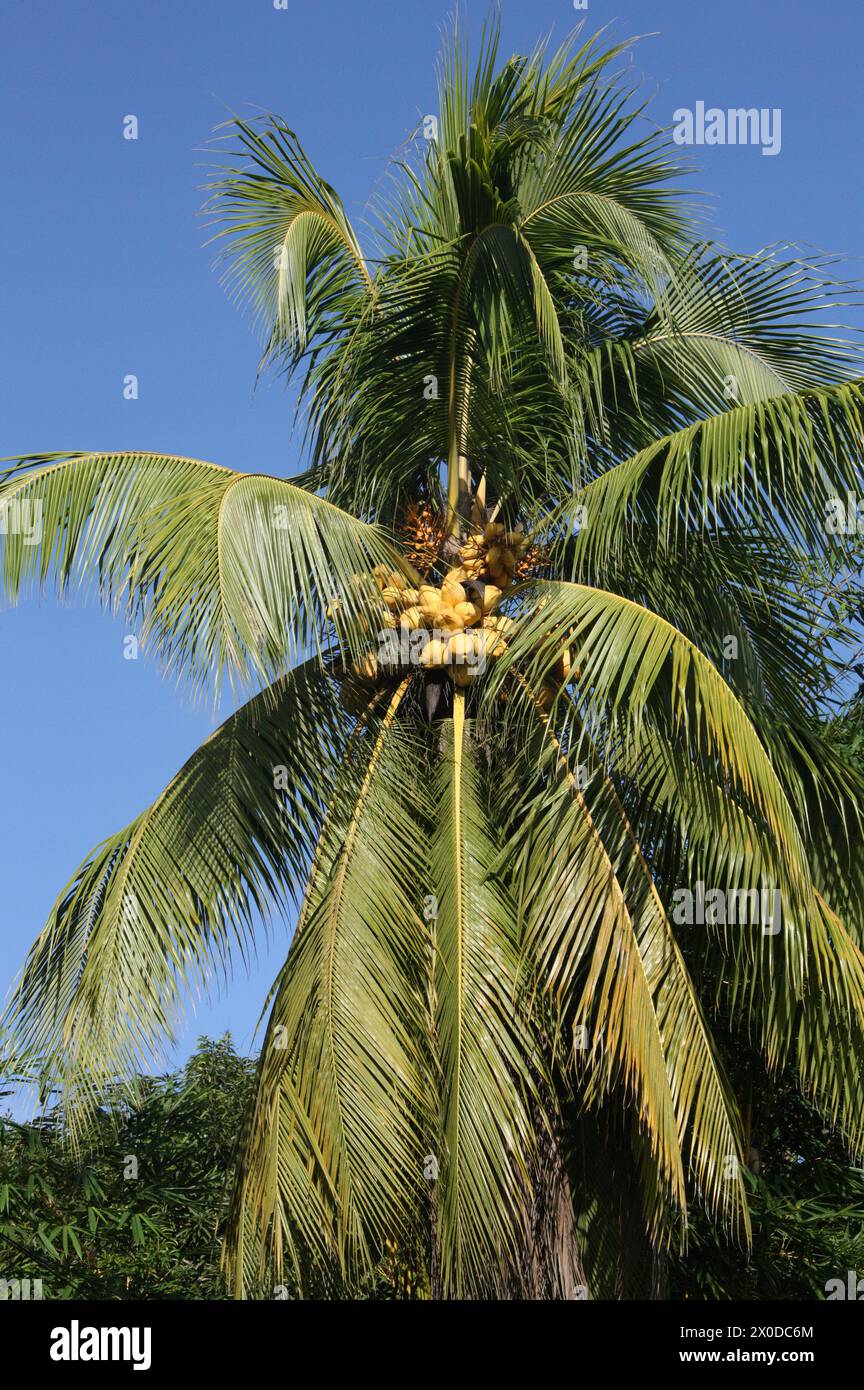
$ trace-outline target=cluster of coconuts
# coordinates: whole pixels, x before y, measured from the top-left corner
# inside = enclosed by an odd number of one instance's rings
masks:
[[[461,566],[466,576],[473,578],[486,577],[502,591],[506,591],[514,581],[514,576],[520,561],[531,547],[531,543],[519,526],[510,532],[503,523],[491,521],[482,529],[475,529],[470,532],[460,549]]]
[[[514,627],[513,619],[496,611],[501,600],[531,562],[532,543],[520,526],[510,531],[502,522],[490,521],[481,526],[475,525],[453,553],[460,563],[448,572],[440,584],[426,582],[414,584],[405,573],[378,564],[371,573],[384,604],[384,627],[393,631],[395,649],[403,654],[393,659],[404,660],[406,640],[410,639],[410,656],[424,671],[445,673],[457,687],[468,688],[487,663],[505,652]],[[343,682],[342,697],[347,708],[358,709],[363,705],[362,688],[378,685],[392,658],[383,657],[384,671],[377,655],[371,653],[354,663]],[[545,683],[539,698],[545,707],[554,697],[555,687],[551,680]],[[500,699],[507,699],[507,690],[501,691]]]
[[[506,647],[506,634],[513,628],[512,620],[495,612],[503,591],[501,587],[472,579],[463,566],[451,570],[440,585],[425,583],[414,589],[400,572],[379,565],[373,572],[386,607],[385,626],[407,632],[428,632],[428,639],[417,644],[419,665],[426,670],[446,670],[457,686],[467,687],[489,659],[501,655]],[[373,655],[354,665],[354,673],[360,680],[375,681],[379,664]]]

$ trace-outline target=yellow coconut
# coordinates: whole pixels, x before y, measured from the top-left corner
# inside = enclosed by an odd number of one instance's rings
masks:
[[[435,617],[434,624],[445,632],[451,633],[459,631],[464,627],[464,622],[462,616],[453,608],[443,605]]]
[[[468,665],[474,674],[483,663],[485,656],[485,648],[483,644],[483,634],[481,629],[467,629],[462,634],[458,634],[450,639],[450,665]]]
[[[387,578],[388,584],[397,589],[402,590],[408,588],[408,583],[404,575],[399,570],[392,570],[387,573]]]
[[[433,638],[426,643],[421,652],[419,660],[421,665],[424,669],[435,669],[445,666],[447,659],[447,649],[444,642],[439,639]]]
[[[506,528],[502,523],[496,522],[488,522],[484,529],[484,539],[488,542],[492,543],[506,534]]]
[[[418,605],[420,600],[420,594],[417,588],[407,587],[402,593],[402,601],[408,607],[412,607]]]
[[[401,603],[401,591],[391,586],[387,586],[382,591],[382,597],[389,608],[394,609]]]
[[[480,606],[470,601],[466,601],[454,605],[454,612],[461,618],[465,626],[469,627],[481,621],[483,614]]]
[[[422,611],[428,615],[433,615],[438,612],[442,604],[441,593],[439,589],[433,586],[421,586],[419,593],[419,605]]]
[[[423,625],[427,628],[434,630],[444,627],[444,614],[452,614],[452,610],[440,604],[438,607],[430,611],[421,609],[423,616]]]
[[[452,665],[463,664],[474,654],[474,644],[470,633],[464,631],[455,633],[451,636],[447,644],[448,663]]]
[[[481,628],[473,628],[470,635],[473,640],[473,646],[475,657],[482,658],[493,655],[498,647],[502,645],[498,633]]]
[[[484,614],[489,614],[493,612],[502,594],[502,589],[492,584],[485,584],[483,592],[482,606]]]
[[[410,630],[415,630],[421,628],[424,624],[424,616],[419,606],[413,606],[406,609],[401,615],[399,621],[399,625]]]
[[[465,589],[461,583],[448,580],[443,584],[441,591],[441,598],[443,603],[454,608],[458,605],[467,601],[467,594]]]

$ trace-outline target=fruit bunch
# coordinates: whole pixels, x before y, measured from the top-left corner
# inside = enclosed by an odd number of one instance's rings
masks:
[[[406,556],[413,568],[421,574],[428,574],[436,567],[446,536],[446,515],[442,512],[434,512],[428,502],[417,503],[412,501],[408,505],[402,528],[403,545]]]
[[[511,619],[495,612],[503,590],[492,584],[472,581],[462,567],[450,571],[440,586],[425,583],[413,589],[403,574],[378,565],[373,572],[387,611],[384,619],[385,627],[423,635],[412,641],[411,647],[421,668],[428,671],[445,670],[457,686],[467,687],[484,668],[486,661],[502,654],[506,647],[506,638],[513,625]],[[354,664],[348,674],[352,686],[376,684],[383,674],[377,657],[371,654]]]
[[[486,577],[502,590],[508,589],[519,575],[520,565],[532,548],[530,540],[525,536],[520,526],[509,532],[503,523],[491,521],[482,529],[471,530],[460,549],[460,561],[466,575],[479,580]]]
[[[498,586],[473,582],[461,567],[450,572],[439,589],[432,585],[420,586],[420,603],[423,625],[435,633],[421,649],[420,664],[427,670],[446,669],[456,685],[466,688],[485,666],[487,661],[501,655],[506,647],[506,635],[512,628],[512,619],[495,612],[503,591]]]
[[[408,626],[413,626],[413,614],[419,603],[419,590],[411,586],[405,575],[396,570],[390,570],[384,565],[377,565],[372,572],[387,609],[384,619],[385,627],[397,628],[403,615],[411,613],[412,619]]]

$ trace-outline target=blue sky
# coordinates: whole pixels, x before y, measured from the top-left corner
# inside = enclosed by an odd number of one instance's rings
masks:
[[[27,0],[0,3],[0,151],[5,212],[0,221],[0,455],[67,449],[140,449],[192,455],[240,468],[291,475],[302,462],[288,400],[278,383],[255,384],[256,342],[217,284],[199,218],[207,135],[229,108],[249,112],[255,105],[284,114],[359,223],[395,152],[434,102],[433,63],[450,5],[441,0],[291,1],[278,11],[271,0],[137,0],[74,0],[46,6]],[[859,166],[864,133],[860,95],[864,16],[860,0],[731,0],[711,7],[686,0],[608,4],[595,0],[580,14],[569,0],[502,0],[504,49],[523,50],[547,32],[558,40],[582,17],[590,30],[612,21],[616,38],[658,31],[639,45],[631,61],[658,125],[670,124],[678,107],[780,107],[783,149],[772,159],[753,147],[702,146],[694,185],[713,193],[714,233],[742,252],[787,240],[849,256],[848,275],[861,277],[864,246]],[[211,727],[214,716],[163,681],[153,665],[123,659],[124,626],[97,610],[46,599],[0,613],[0,995],[4,994],[57,893],[92,846],[147,805]],[[287,936],[279,932],[272,952],[198,1013],[172,1056],[183,1058],[198,1032],[232,1030],[240,1047],[248,1047],[268,982],[280,964]],[[462,11],[476,33],[487,10],[486,0],[467,0]],[[123,377],[139,376],[139,399],[123,400]],[[123,118],[138,116],[139,140],[123,140]]]

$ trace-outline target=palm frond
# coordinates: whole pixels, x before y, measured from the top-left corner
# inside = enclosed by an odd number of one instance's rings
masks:
[[[264,334],[268,358],[283,354],[295,365],[312,343],[342,321],[346,305],[371,291],[372,281],[356,235],[335,190],[318,174],[293,133],[282,119],[272,115],[250,122],[235,118],[220,128],[222,140],[237,140],[226,156],[239,162],[225,165],[206,186],[210,196],[203,210],[219,228],[212,240],[222,245],[223,280],[235,301],[249,308]]]
[[[802,257],[786,259],[771,249],[753,256],[736,256],[708,244],[694,247],[673,275],[661,311],[652,313],[630,343],[636,362],[648,364],[657,374],[662,395],[669,404],[677,397],[701,414],[708,402],[714,410],[728,410],[731,404],[747,405],[783,393],[830,386],[860,370],[861,358],[844,336],[827,334],[822,325],[822,315],[850,305],[848,290],[830,278],[821,262]],[[637,400],[642,396],[637,374]]]
[[[698,743],[703,740],[725,774],[757,806],[792,866],[790,880],[805,878],[803,844],[788,800],[748,714],[713,663],[671,624],[632,600],[590,586],[541,580],[531,590],[536,606],[494,669],[489,684],[489,698],[493,700],[510,670],[521,670],[536,691],[567,656],[578,674],[577,702],[590,729],[602,718],[621,717],[621,730],[638,750],[646,705],[652,703],[669,714],[673,731]],[[564,690],[569,680],[556,677],[557,689]]]
[[[100,453],[25,457],[0,472],[0,514],[5,518],[0,561],[4,597],[14,601],[28,585],[44,587],[52,576],[61,592],[77,586],[94,589],[104,601],[123,609],[139,627],[142,640],[171,674],[185,677],[196,690],[217,682],[225,672],[240,685],[275,678],[313,647],[324,650],[329,611],[337,636],[355,654],[367,646],[383,612],[370,572],[376,563],[404,569],[404,561],[386,535],[308,491],[283,480],[165,455]]]
[[[507,1267],[526,1243],[530,1160],[535,1141],[529,1105],[534,1090],[535,1046],[516,1002],[518,966],[514,911],[503,887],[489,872],[495,856],[490,822],[483,811],[477,754],[464,718],[464,693],[456,691],[453,720],[443,730],[443,750],[435,794],[435,827],[430,848],[437,909],[435,928],[435,1033],[441,1077],[441,1172],[436,1199],[436,1221],[443,1297],[490,1297],[507,1285]]]
[[[274,1259],[278,1275],[285,1261],[305,1291],[335,1275],[355,1289],[383,1256],[386,1240],[399,1242],[418,1227],[428,1190],[422,1164],[431,1139],[423,982],[429,967],[421,888],[428,872],[421,750],[395,721],[408,682],[401,683],[380,720],[372,720],[337,778],[291,949],[278,983],[259,1066],[258,1093],[244,1140],[228,1254],[229,1266],[242,1278],[241,1237],[252,1243],[261,1260]]]
[[[830,387],[780,395],[748,405],[738,406],[669,434],[595,478],[576,498],[562,504],[557,520],[570,537],[577,504],[582,525],[572,547],[574,563],[601,568],[606,557],[620,553],[632,540],[634,528],[643,526],[656,544],[670,550],[691,533],[716,533],[750,524],[786,543],[823,553],[831,537],[832,506],[860,490],[864,383],[859,379]]]
[[[84,1113],[106,1082],[118,1077],[128,1080],[159,1057],[181,1016],[183,1000],[227,971],[232,954],[246,954],[258,915],[271,916],[302,883],[346,733],[331,680],[315,663],[308,663],[239,709],[198,749],[150,807],[93,851],[61,894],[29,955],[5,1016],[14,1048],[41,1059],[43,1089],[61,1088],[71,1107]]]
[[[748,1236],[749,1220],[741,1170],[742,1148],[740,1119],[696,992],[647,861],[611,781],[595,763],[591,768],[592,794],[590,804],[548,719],[536,710],[542,741],[538,767],[543,787],[526,798],[527,767],[520,765],[511,794],[513,820],[520,825],[514,850],[525,918],[527,964],[540,989],[551,991],[575,1038],[574,1064],[585,1103],[599,1107],[614,1086],[621,1086],[633,1099],[639,1123],[671,1202],[686,1213],[685,1171],[692,1172],[702,1201],[735,1232]],[[659,1237],[669,1214],[659,1207],[654,1214]]]

